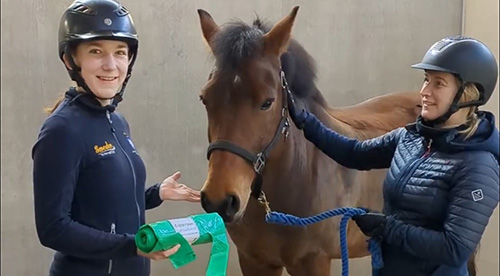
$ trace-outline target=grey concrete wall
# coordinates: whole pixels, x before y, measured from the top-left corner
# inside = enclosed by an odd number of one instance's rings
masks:
[[[465,0],[464,18],[463,19],[464,25],[463,34],[476,37],[488,45],[493,52],[498,62],[499,60],[499,4],[498,0]],[[483,237],[478,257],[479,275],[499,275],[499,208],[497,208],[492,217]],[[498,119],[500,115],[499,110],[499,85],[498,81],[495,91],[488,103],[483,109],[492,111]],[[497,119],[496,124],[498,128],[499,123]]]
[[[367,1],[360,0],[270,1],[226,0],[222,1],[150,0],[122,0],[133,14],[140,36],[139,57],[123,103],[118,108],[129,120],[134,141],[148,168],[148,185],[161,180],[178,169],[183,173],[182,182],[200,189],[207,171],[206,151],[206,114],[198,99],[198,92],[206,79],[212,63],[201,37],[196,9],[203,8],[210,12],[219,24],[233,18],[240,18],[249,23],[256,13],[274,22],[288,13],[295,4],[301,6],[292,35],[301,42],[317,61],[319,76],[318,85],[331,106],[342,106],[356,103],[374,96],[390,92],[412,90],[420,88],[422,73],[409,68],[410,64],[417,62],[432,43],[445,35],[461,34],[462,18],[462,0],[435,1],[391,0]],[[39,245],[34,228],[30,151],[45,116],[41,110],[67,89],[69,82],[63,66],[57,56],[57,29],[60,16],[70,1],[40,0],[2,0],[1,49],[2,80],[1,87],[1,160],[2,206],[1,250],[2,275],[45,275],[54,252]],[[168,261],[153,262],[151,275],[204,275],[210,249],[208,245],[194,247],[199,260],[175,272]],[[167,201],[160,207],[147,213],[149,222],[203,212],[199,205]],[[369,275],[369,259],[351,261],[352,274]],[[228,275],[240,275],[235,248],[232,244]],[[341,269],[335,261],[331,275],[339,275]]]

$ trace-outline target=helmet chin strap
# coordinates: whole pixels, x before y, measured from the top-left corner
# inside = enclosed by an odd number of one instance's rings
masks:
[[[125,88],[131,76],[133,66],[135,62],[137,55],[137,50],[138,46],[137,45],[133,46],[135,47],[134,52],[135,52],[131,58],[131,60],[128,67],[126,78],[125,78],[120,90],[113,98],[113,100],[112,104],[116,106],[123,100],[123,95],[125,91]]]
[[[130,64],[129,66],[126,78],[125,78],[120,90],[117,94],[116,92],[115,97],[109,98],[113,100],[112,104],[116,106],[119,105],[117,104],[123,100],[123,95],[128,81],[131,75],[132,68]]]

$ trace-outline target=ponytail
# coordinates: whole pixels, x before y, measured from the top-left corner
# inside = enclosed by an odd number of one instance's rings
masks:
[[[476,106],[472,106],[467,108],[467,119],[466,124],[467,128],[459,132],[465,135],[465,139],[469,138],[475,133],[477,129],[479,124],[479,120],[477,115],[478,107]],[[467,83],[464,89],[463,95],[462,96],[460,102],[466,102],[475,101],[479,100],[480,96],[479,90],[477,88],[475,84],[471,83]]]
[[[43,111],[49,115],[53,113],[58,107],[61,104],[65,97],[64,95],[63,95],[59,97],[51,107],[45,107]]]

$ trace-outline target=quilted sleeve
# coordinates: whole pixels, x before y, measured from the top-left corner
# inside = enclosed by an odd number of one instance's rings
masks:
[[[308,112],[303,131],[305,137],[319,149],[335,161],[343,166],[354,169],[363,170],[389,168],[401,133],[403,128],[396,129],[386,134],[369,140],[361,141],[344,136],[330,129],[321,122],[312,114]]]
[[[488,153],[478,158],[474,158],[473,162],[463,162],[462,167],[458,169],[453,179],[455,184],[450,192],[450,199],[444,224],[443,231],[439,232],[406,224],[389,216],[386,226],[384,238],[388,244],[402,248],[407,252],[415,256],[451,266],[458,266],[466,262],[477,246],[483,234],[491,216],[499,201],[499,165],[492,155]]]

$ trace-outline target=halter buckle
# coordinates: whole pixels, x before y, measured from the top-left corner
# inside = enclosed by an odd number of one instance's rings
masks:
[[[263,169],[265,165],[265,159],[262,153],[262,152],[257,154],[257,158],[254,163],[254,169],[256,173],[261,174]]]

